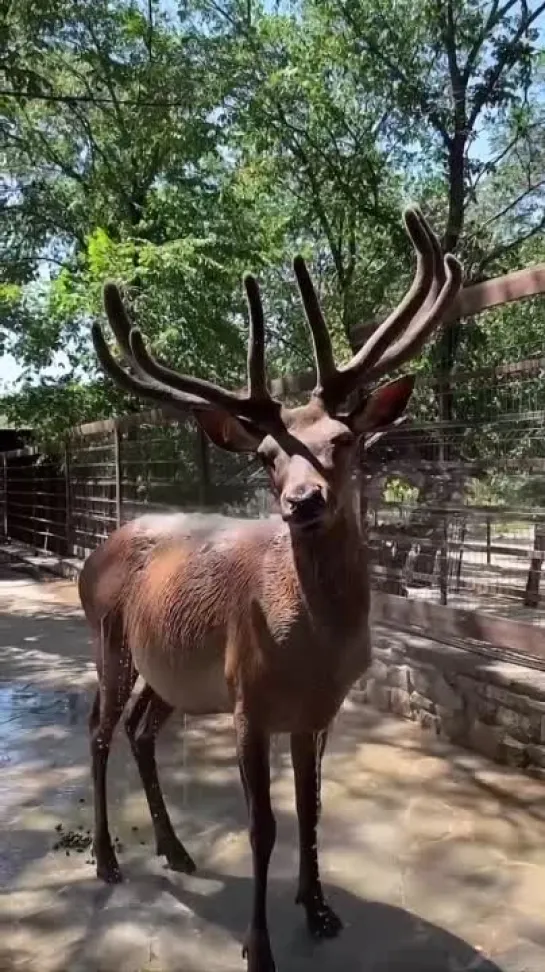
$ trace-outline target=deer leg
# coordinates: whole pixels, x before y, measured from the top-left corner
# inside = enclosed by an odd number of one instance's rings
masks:
[[[275,965],[271,950],[267,923],[266,906],[268,867],[276,835],[276,825],[270,801],[269,737],[252,727],[243,715],[235,715],[235,726],[238,758],[241,777],[247,803],[249,819],[249,833],[253,863],[253,904],[250,924],[243,946],[243,957],[247,959],[247,972],[275,972]]]
[[[89,722],[92,773],[94,792],[94,810],[95,818],[94,843],[97,865],[97,876],[108,883],[119,883],[122,877],[109,832],[107,806],[106,778],[109,753],[112,736],[137,677],[136,671],[130,670],[125,678],[120,672],[119,682],[110,689],[102,679],[93,701]]]
[[[321,763],[328,733],[321,733],[295,733],[291,735],[291,752],[294,771],[300,847],[299,880],[296,901],[304,906],[310,933],[314,938],[328,938],[335,937],[343,927],[341,921],[325,900],[320,879],[317,843],[317,827],[321,810]]]
[[[187,873],[193,873],[196,867],[188,852],[175,834],[164,800],[158,776],[155,755],[155,745],[158,732],[172,713],[174,709],[153,691],[147,683],[128,710],[125,719],[125,727],[138,768],[146,796],[152,820],[156,841],[157,854],[165,856],[171,869]]]

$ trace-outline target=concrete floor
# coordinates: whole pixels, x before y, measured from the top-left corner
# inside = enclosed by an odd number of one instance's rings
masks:
[[[127,743],[120,732],[111,758],[111,831],[121,839],[125,883],[110,889],[97,882],[87,854],[54,850],[58,826],[84,834],[92,824],[86,731],[89,689],[94,682],[87,639],[73,585],[62,580],[42,584],[0,564],[0,972],[243,972],[240,945],[249,913],[251,882],[244,807],[235,766],[229,722],[189,719],[184,733],[181,718],[164,732],[159,747],[160,769],[175,826],[201,868],[194,878],[172,873],[154,856],[149,819]],[[410,724],[369,712],[346,710],[338,721],[324,765],[322,867],[330,898],[347,925],[340,939],[315,946],[307,938],[301,912],[293,903],[297,855],[291,773],[284,743],[274,744],[273,793],[279,828],[270,881],[270,930],[279,972],[543,972],[545,965],[545,786],[425,735]]]

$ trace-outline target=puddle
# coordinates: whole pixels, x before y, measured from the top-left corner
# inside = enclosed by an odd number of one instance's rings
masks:
[[[27,736],[35,736],[37,730],[73,727],[86,721],[89,705],[88,696],[82,691],[40,690],[30,687],[14,683],[0,686],[0,766],[15,761],[21,744],[27,741]]]

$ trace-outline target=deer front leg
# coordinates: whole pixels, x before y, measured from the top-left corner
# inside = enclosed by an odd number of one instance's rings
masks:
[[[304,905],[310,934],[316,938],[333,938],[342,930],[342,922],[325,900],[320,880],[317,843],[317,829],[321,808],[321,763],[327,737],[327,731],[320,733],[295,733],[291,735],[291,752],[294,771],[300,847],[299,882],[296,902]]]
[[[260,730],[254,728],[244,715],[235,715],[235,726],[239,767],[248,809],[249,821],[249,833],[253,862],[253,904],[250,924],[243,946],[243,957],[247,959],[247,972],[275,972],[275,965],[270,945],[266,911],[267,880],[269,863],[276,836],[276,825],[270,801],[269,737]]]

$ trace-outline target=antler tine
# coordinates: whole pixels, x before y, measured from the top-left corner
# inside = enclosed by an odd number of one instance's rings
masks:
[[[104,299],[107,316],[120,348],[131,367],[136,371],[138,378],[130,374],[112,357],[99,325],[93,326],[93,340],[98,358],[104,369],[120,387],[156,402],[166,402],[180,409],[196,408],[209,409],[216,404],[232,414],[265,424],[276,419],[280,410],[280,404],[271,399],[266,388],[264,352],[264,326],[261,300],[255,279],[247,288],[250,311],[250,332],[248,361],[250,394],[245,398],[207,381],[179,374],[156,361],[147,350],[140,332],[137,328],[133,328],[127,315],[118,288],[111,282],[104,287]]]
[[[134,357],[130,344],[130,333],[132,326],[117,285],[110,281],[105,284],[103,294],[105,311],[118,345],[131,368],[139,375],[138,379],[123,369],[111,354],[99,324],[94,325],[92,333],[95,350],[102,366],[116,384],[123,388],[155,402],[163,402],[185,411],[192,406],[208,408],[208,403],[198,396],[188,396],[176,395],[168,388],[159,382],[150,380],[140,367]]]
[[[317,386],[314,393],[319,394],[324,392],[330,382],[335,379],[337,372],[333,354],[331,339],[312,280],[303,257],[299,255],[294,258],[293,265],[307,320],[312,336],[317,374]]]
[[[445,281],[445,271],[441,246],[437,235],[432,229],[429,224],[424,218],[420,210],[417,209],[419,217],[424,223],[432,246],[434,266],[432,283],[427,297],[421,309],[421,313],[425,313],[435,301]]]
[[[248,382],[248,394],[251,399],[269,400],[270,396],[267,386],[266,377],[265,350],[265,335],[263,307],[257,279],[251,274],[246,274],[244,278],[244,285],[246,292],[249,314],[249,322],[250,326],[249,335],[247,364]]]
[[[244,279],[249,307],[250,328],[248,352],[248,395],[244,397],[206,380],[181,374],[161,364],[148,352],[140,331],[136,328],[130,329],[129,340],[131,353],[141,373],[171,390],[198,396],[206,402],[223,408],[230,413],[253,421],[265,428],[276,426],[281,408],[280,404],[271,397],[266,386],[264,327],[263,310],[257,280],[248,274]]]
[[[415,356],[423,346],[435,327],[440,321],[448,308],[456,298],[462,283],[462,268],[457,259],[451,254],[447,254],[444,259],[445,281],[434,303],[427,312],[418,316],[396,343],[389,347],[367,375],[368,380],[374,381],[391,371],[397,368],[407,360]]]
[[[109,281],[104,286],[103,297],[106,314],[110,325],[114,333],[117,343],[126,359],[132,363],[132,354],[129,341],[129,335],[132,326],[125,309],[121,295],[118,288],[113,282]]]
[[[346,388],[350,391],[370,372],[395,339],[400,335],[413,319],[424,303],[429,293],[433,283],[435,263],[432,233],[424,218],[416,207],[406,209],[404,216],[406,230],[416,251],[417,263],[414,279],[410,289],[397,307],[376,330],[360,350],[347,365],[340,369],[341,374],[345,375]]]
[[[136,378],[124,370],[111,354],[100,325],[95,321],[92,326],[92,339],[97,357],[103,369],[115,383],[124,390],[134,393],[155,403],[169,404],[179,410],[186,411],[193,406],[201,408],[208,408],[209,406],[207,402],[195,396],[177,396],[172,392],[156,384]],[[132,355],[129,356],[132,363]]]
[[[161,364],[148,352],[141,333],[139,329],[133,328],[130,333],[130,344],[132,353],[140,369],[153,379],[172,389],[198,396],[213,404],[223,408],[232,413],[243,415],[248,418],[252,418],[255,413],[251,399],[245,399],[204,379],[200,379],[179,373]]]

